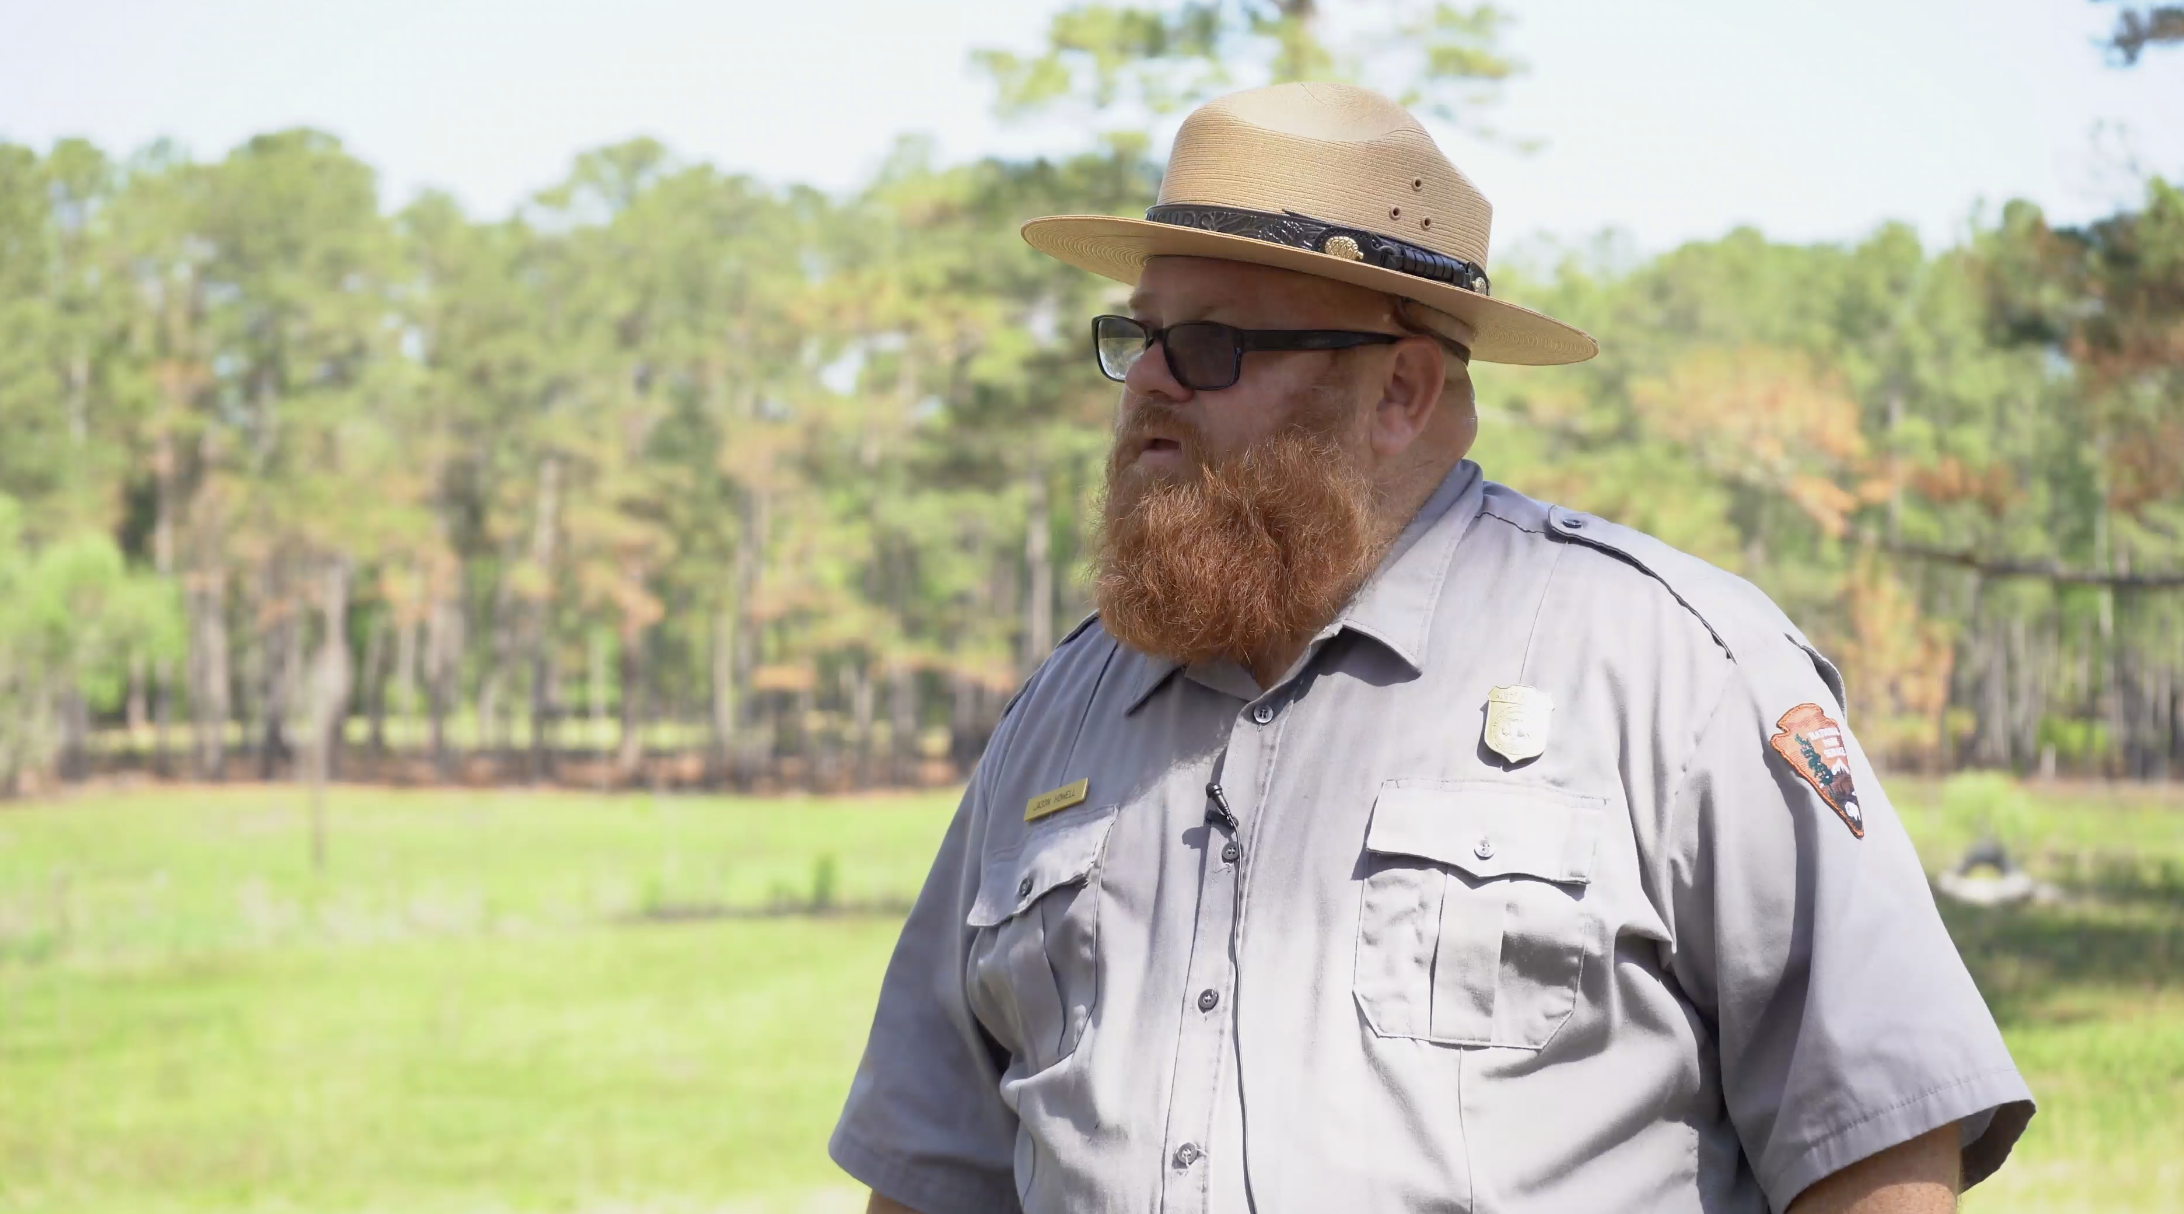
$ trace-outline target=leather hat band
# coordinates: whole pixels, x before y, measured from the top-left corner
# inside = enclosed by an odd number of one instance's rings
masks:
[[[1489,279],[1484,271],[1471,263],[1373,232],[1335,225],[1291,212],[1276,214],[1229,207],[1178,204],[1153,206],[1145,214],[1148,221],[1248,238],[1361,262],[1489,295]]]

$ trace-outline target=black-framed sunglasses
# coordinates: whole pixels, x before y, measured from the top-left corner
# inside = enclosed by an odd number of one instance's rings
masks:
[[[1162,346],[1168,368],[1178,383],[1195,391],[1215,391],[1233,386],[1239,378],[1245,353],[1267,351],[1336,350],[1401,341],[1404,335],[1340,330],[1246,330],[1210,321],[1185,322],[1153,330],[1135,320],[1121,315],[1100,315],[1093,318],[1093,344],[1099,367],[1106,377],[1119,383],[1156,341]]]

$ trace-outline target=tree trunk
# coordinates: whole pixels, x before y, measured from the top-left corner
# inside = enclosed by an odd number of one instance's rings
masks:
[[[1026,675],[1044,661],[1054,646],[1054,568],[1050,553],[1051,529],[1048,479],[1043,469],[1034,468],[1031,474],[1025,549],[1029,583],[1026,597],[1024,648],[1021,666]]]
[[[312,861],[314,871],[323,874],[327,860],[327,833],[324,804],[325,786],[331,774],[333,754],[347,715],[352,679],[346,624],[350,571],[346,558],[332,560],[320,577],[319,604],[323,622],[323,636],[311,678],[310,731],[308,742]]]
[[[396,627],[395,648],[391,678],[392,686],[393,712],[398,722],[412,722],[416,716],[417,678],[420,627],[418,613],[413,609],[405,609]]]
[[[503,614],[496,605],[491,612],[485,657],[486,665],[479,682],[475,708],[476,729],[475,748],[477,752],[495,756],[495,770],[498,770],[496,736],[501,706],[500,693],[503,663],[502,659],[506,652],[506,630]]]
[[[457,697],[462,652],[464,623],[459,601],[444,588],[435,586],[427,619],[426,656],[426,689],[431,749],[435,768],[442,780],[454,775],[454,756],[448,729],[448,715]]]
[[[284,621],[262,633],[246,651],[251,655],[247,691],[252,697],[255,713],[246,711],[246,719],[252,719],[256,741],[254,746],[258,777],[262,780],[273,779],[277,758],[286,745],[282,722],[287,684],[281,673],[281,660],[287,650],[285,630],[290,624]]]
[[[141,653],[132,653],[127,662],[127,680],[124,715],[128,738],[128,751],[133,757],[150,718],[147,705],[148,689],[147,664]]]
[[[361,675],[365,692],[369,724],[369,744],[376,758],[383,759],[387,752],[386,723],[387,694],[386,645],[389,623],[384,609],[372,612],[362,663]]]
[[[1886,517],[1886,537],[1892,543],[1900,539],[1900,522],[1903,500],[1905,461],[1902,456],[1900,435],[1904,413],[1904,393],[1900,381],[1892,374],[1886,396],[1886,431],[1888,447],[1887,461],[1889,488]]]
[[[540,643],[531,654],[529,689],[529,735],[527,774],[529,781],[535,784],[547,777],[552,769],[548,732],[555,710],[552,693],[551,667],[544,646]]]
[[[547,729],[552,714],[549,643],[553,596],[553,574],[558,524],[560,461],[550,454],[541,459],[530,556],[543,584],[529,613],[530,697],[529,779],[536,784],[550,772]]]
[[[261,780],[274,779],[277,763],[289,752],[284,720],[295,705],[288,694],[297,685],[290,663],[301,656],[302,641],[296,605],[288,601],[286,579],[279,575],[276,557],[261,571],[259,617],[271,616],[276,622],[263,632],[258,647],[258,703],[260,713],[258,767]]]
[[[73,445],[80,449],[88,442],[88,388],[90,377],[90,361],[88,352],[79,338],[68,361],[67,388],[66,398],[69,433]]]
[[[175,454],[170,430],[162,423],[155,437],[153,458],[155,515],[151,538],[154,571],[163,584],[174,577],[175,529]],[[174,690],[170,660],[163,658],[154,664],[152,676],[153,683],[154,745],[153,771],[162,778],[169,774],[169,731]]]
[[[644,665],[642,651],[644,632],[641,627],[628,626],[623,630],[620,659],[621,736],[616,766],[618,779],[632,781],[638,773],[643,756],[643,683]]]
[[[602,630],[593,630],[590,641],[588,687],[591,724],[590,745],[598,790],[602,792],[607,790],[610,772],[607,741],[607,634]]]
[[[169,661],[162,659],[153,667],[153,700],[154,742],[152,768],[155,774],[163,778],[170,774],[170,741],[171,707],[173,696],[172,667]]]
[[[80,780],[89,774],[88,753],[89,720],[87,703],[80,689],[72,683],[64,684],[57,698],[57,706],[61,737],[56,774],[63,780]]]
[[[305,758],[291,738],[292,727],[307,727],[312,700],[311,682],[313,673],[308,657],[308,634],[311,610],[308,586],[291,584],[292,569],[284,568],[281,577],[281,596],[285,623],[282,632],[285,649],[281,657],[282,712],[278,715],[280,751],[293,767]]]
[[[199,777],[214,780],[224,778],[225,727],[231,715],[230,678],[223,580],[216,570],[198,572],[190,576],[186,599],[191,645],[188,656],[191,678],[190,715],[196,739],[196,758]]]
[[[891,757],[890,781],[897,785],[908,785],[915,782],[918,758],[917,743],[917,670],[904,662],[898,662],[891,671],[890,692]]]
[[[742,522],[736,550],[734,578],[735,616],[733,645],[732,710],[738,713],[737,723],[745,732],[758,725],[756,714],[765,708],[750,692],[750,683],[759,660],[760,626],[752,611],[764,572],[764,555],[770,524],[770,497],[762,490],[752,489],[745,493]],[[746,741],[737,765],[742,768],[765,760],[765,750],[778,750],[778,742],[762,749]],[[748,778],[747,773],[737,777],[740,782]]]
[[[868,665],[861,661],[852,661],[846,665],[857,754],[855,781],[858,788],[870,787],[874,779],[875,756],[873,742],[874,729],[875,690]]]
[[[790,702],[792,706],[789,710],[793,715],[793,735],[795,742],[795,753],[803,760],[804,782],[807,790],[817,790],[820,786],[818,782],[821,772],[820,740],[815,737],[811,725],[816,714],[816,694],[815,679],[801,684]]]
[[[1980,765],[1991,767],[2008,767],[2011,761],[2010,744],[2009,678],[2007,645],[2004,622],[1990,618],[1981,629],[1982,664],[1980,682],[1981,692],[1978,719],[1979,737],[1976,755]]]
[[[2169,669],[2169,772],[2172,776],[2179,766],[2184,766],[2184,679],[2177,679],[2177,671],[2172,665]]]
[[[951,720],[951,757],[959,777],[967,777],[979,756],[983,740],[976,737],[978,709],[977,684],[967,673],[951,672],[952,691]]]
[[[2098,591],[2098,615],[2102,694],[2101,709],[2108,728],[2109,754],[2102,756],[2105,767],[2112,771],[2115,756],[2127,732],[2121,693],[2123,670],[2116,630],[2116,591],[2112,585],[2102,585]],[[2104,477],[2099,477],[2094,520],[2095,567],[2105,575],[2115,572],[2109,524],[2108,492]],[[2096,468],[2105,468],[2107,461],[2107,440],[2105,434],[2095,435]]]
[[[710,783],[716,783],[726,778],[734,766],[734,749],[737,739],[737,625],[735,609],[724,603],[714,611],[710,651],[710,714],[713,738]]]

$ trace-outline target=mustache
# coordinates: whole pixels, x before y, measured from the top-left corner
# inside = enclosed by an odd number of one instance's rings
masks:
[[[1178,442],[1186,467],[1203,468],[1207,463],[1208,442],[1204,430],[1177,408],[1156,398],[1140,397],[1125,402],[1127,407],[1119,416],[1114,427],[1109,466],[1110,476],[1120,473],[1149,439],[1156,437],[1168,438]]]

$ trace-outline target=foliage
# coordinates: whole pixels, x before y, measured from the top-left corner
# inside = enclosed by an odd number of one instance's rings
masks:
[[[1096,0],[1063,9],[1051,19],[1043,52],[1028,56],[995,47],[974,52],[973,62],[996,83],[999,112],[1013,118],[1054,111],[1089,112],[1113,123],[1103,134],[1131,145],[1143,141],[1137,125],[1147,116],[1169,115],[1222,92],[1267,83],[1320,80],[1402,82],[1391,90],[1403,104],[1484,132],[1474,111],[1493,104],[1498,84],[1523,70],[1498,47],[1508,15],[1488,3],[1465,7],[1440,0],[1374,0],[1362,21],[1338,28],[1324,17],[1319,0],[1190,0],[1167,6],[1116,5]]]
[[[33,549],[27,543],[22,509],[14,499],[0,493],[0,784],[57,744],[54,732],[85,729],[84,702],[117,702],[130,671],[150,660],[171,661],[181,654],[180,617],[172,585],[142,570],[130,570],[112,538],[96,532],[78,532]]]
[[[1779,246],[1746,229],[1624,269],[1575,252],[1528,282],[1503,269],[1496,285],[1600,336],[1603,356],[1573,368],[1521,373],[1476,369],[1485,420],[1479,457],[1501,480],[1650,530],[1760,583],[1846,670],[1853,720],[1872,746],[1906,760],[2029,768],[2066,759],[2153,775],[2184,761],[2184,616],[2176,589],[2184,578],[2184,333],[2184,218],[2174,186],[2153,180],[2144,207],[2078,230],[2053,230],[2029,204],[2015,203],[1964,246],[1929,255],[1903,227],[1885,227],[1855,246]],[[2098,723],[2109,744],[2099,753],[2062,754],[2058,722]]]
[[[2151,5],[2142,7],[2124,6],[2106,43],[2113,61],[2122,66],[2134,66],[2149,46],[2184,42],[2184,5]]]
[[[1081,321],[1120,292],[1026,249],[1016,227],[1037,213],[1133,211],[1156,193],[1151,124],[1209,91],[1270,79],[1365,78],[1477,130],[1494,83],[1512,74],[1497,9],[1395,0],[1333,15],[1311,0],[1188,0],[1064,9],[1037,51],[981,53],[1004,112],[1074,114],[1101,140],[1068,158],[945,165],[907,138],[865,188],[840,198],[723,173],[642,138],[588,152],[514,215],[484,220],[431,193],[389,214],[370,169],[324,132],[274,131],[203,163],[161,145],[121,162],[78,140],[0,156],[0,495],[0,785],[79,770],[93,729],[123,726],[168,769],[218,777],[246,759],[267,777],[343,745],[355,715],[371,748],[421,727],[440,775],[460,774],[455,721],[507,770],[552,777],[566,723],[619,741],[607,778],[640,780],[648,727],[703,721],[711,776],[855,784],[920,777],[938,733],[959,770],[975,756],[1009,692],[1086,605],[1081,576],[1113,394],[1085,359]],[[1953,249],[1927,250],[1900,225],[1843,245],[1784,246],[1747,229],[1641,260],[1605,248],[1496,268],[1496,291],[1590,328],[1605,353],[1573,369],[1477,368],[1488,473],[1525,490],[1650,530],[1759,582],[1846,668],[1854,724],[1899,762],[2163,774],[2184,758],[2184,191],[2153,179],[2142,206],[2072,229],[2015,202]]]

